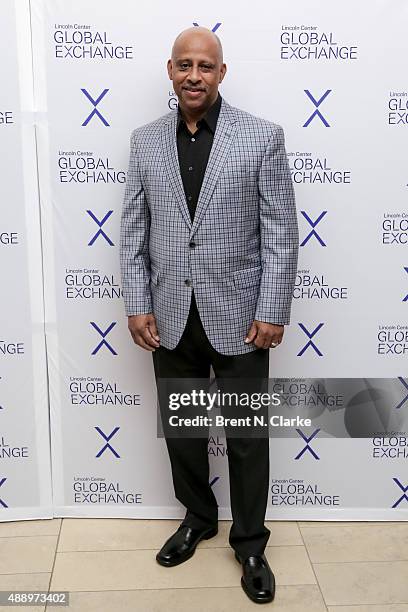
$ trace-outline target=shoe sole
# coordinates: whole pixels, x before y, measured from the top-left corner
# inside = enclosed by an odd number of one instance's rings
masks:
[[[262,604],[263,603],[269,603],[274,600],[275,595],[275,591],[270,598],[265,598],[259,599],[253,596],[248,590],[246,586],[246,584],[242,575],[241,580],[241,584],[242,588],[249,599],[251,599],[253,602]],[[235,557],[239,564],[242,566],[241,559],[240,561],[239,557],[235,551]]]
[[[173,567],[181,564],[191,558],[194,554],[197,546],[200,541],[205,539],[206,540],[216,536],[218,532],[218,528],[208,532],[204,536],[200,537],[195,546],[188,554],[181,559],[177,560],[173,562],[164,562],[156,557],[156,561],[163,567]]]

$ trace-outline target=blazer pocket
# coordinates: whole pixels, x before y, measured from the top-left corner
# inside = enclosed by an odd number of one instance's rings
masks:
[[[239,289],[257,285],[259,283],[262,272],[262,266],[255,266],[257,267],[248,268],[236,271],[232,275],[232,279],[235,287]]]
[[[152,284],[157,285],[159,281],[159,272],[157,268],[153,266],[151,266],[150,273],[150,279]]]

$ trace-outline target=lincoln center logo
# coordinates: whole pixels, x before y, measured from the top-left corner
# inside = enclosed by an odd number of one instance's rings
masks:
[[[111,345],[107,342],[106,337],[111,331],[116,324],[116,322],[112,322],[105,330],[101,330],[99,326],[94,322],[89,322],[102,338],[102,339],[92,352],[91,354],[94,355],[104,346],[116,357],[117,353]]]
[[[399,377],[398,378],[398,379],[404,387],[406,389],[407,393],[405,397],[402,400],[396,407],[396,409],[400,409],[408,400],[408,382],[403,379],[405,378]]]
[[[404,500],[408,502],[408,498],[407,493],[408,489],[408,485],[404,486],[399,480],[398,478],[394,477],[393,476],[393,480],[398,486],[403,493],[403,495],[399,497],[399,498],[392,506],[392,508],[395,508]]]
[[[394,92],[396,91],[389,91],[388,112],[388,124],[391,125],[400,125],[398,124],[407,125],[408,123],[408,92],[404,91]]]
[[[103,60],[107,59],[118,60],[126,60],[133,59],[133,46],[120,44],[111,41],[107,31],[92,31],[89,25],[76,24],[55,24],[55,30],[53,33],[53,37],[55,53],[55,58],[60,59],[64,59],[69,58],[73,60]]]
[[[120,456],[117,452],[112,446],[109,442],[115,434],[119,431],[120,427],[115,427],[109,434],[105,434],[101,429],[100,427],[96,426],[95,427],[95,428],[105,441],[106,443],[97,454],[96,457],[99,458],[103,453],[109,449],[116,458],[120,458]]]
[[[312,93],[308,90],[304,90],[307,96],[316,108],[316,109],[310,116],[304,124],[303,127],[308,127],[314,118],[318,117],[326,127],[330,127],[329,123],[322,114],[318,108],[331,92],[333,90],[327,90],[317,101]]]
[[[8,507],[4,500],[0,497],[0,506],[4,508],[6,508]],[[0,478],[0,487],[2,486],[7,479],[6,477],[2,477],[4,478]]]
[[[114,246],[114,243],[112,241],[102,228],[103,226],[113,213],[113,210],[109,210],[105,215],[101,221],[96,216],[90,209],[86,211],[96,224],[98,225],[99,229],[93,236],[87,246],[92,246],[98,237],[98,236],[102,236],[110,246]]]
[[[216,32],[221,25],[221,22],[217,22],[212,28],[212,32]],[[198,22],[193,22],[193,26],[198,27],[199,27],[200,24],[196,23]]]
[[[82,88],[80,89],[94,107],[94,108],[82,124],[82,126],[87,126],[88,124],[94,116],[97,116],[106,127],[110,126],[108,122],[97,108],[96,108],[109,91],[109,89],[104,89],[99,96],[95,100],[92,96],[86,89]]]
[[[296,429],[297,433],[302,437],[306,444],[305,446],[298,454],[295,458],[295,460],[299,460],[307,450],[316,460],[320,460],[320,458],[317,454],[311,447],[308,443],[319,433],[320,429],[316,429],[308,438],[300,429]]]
[[[281,28],[282,32],[280,36],[281,47],[280,52],[280,57],[284,60],[322,61],[336,60],[345,61],[357,59],[358,46],[337,42],[335,34],[331,31],[321,31],[317,26],[305,25],[284,24]]]
[[[309,340],[305,345],[299,352],[297,356],[301,357],[310,346],[313,349],[319,357],[323,356],[323,355],[312,339],[319,331],[323,327],[324,323],[319,323],[311,333],[306,327],[305,327],[303,323],[298,323],[299,326],[309,339]]]
[[[378,344],[377,351],[379,355],[404,355],[408,353],[408,325],[392,324],[394,325],[383,325],[379,325],[379,330],[377,334]]]
[[[306,211],[301,210],[301,213],[313,230],[305,238],[300,245],[302,247],[306,245],[309,240],[313,237],[317,239],[321,246],[325,247],[326,245],[323,240],[316,231],[316,227],[326,215],[328,211],[322,211],[320,215],[313,221]]]
[[[385,245],[404,245],[408,244],[408,213],[404,212],[400,212],[390,213],[386,212],[383,216],[382,225],[382,243]]]

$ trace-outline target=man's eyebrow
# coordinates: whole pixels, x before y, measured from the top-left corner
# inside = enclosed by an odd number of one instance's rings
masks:
[[[187,62],[191,62],[192,60],[188,58],[183,58],[185,59],[176,59],[176,63],[179,64]],[[208,60],[202,60],[198,63],[202,64],[206,64],[213,67],[216,64]]]

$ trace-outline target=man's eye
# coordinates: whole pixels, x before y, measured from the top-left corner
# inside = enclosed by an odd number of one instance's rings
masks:
[[[180,69],[187,69],[189,65],[186,63],[180,65]]]

